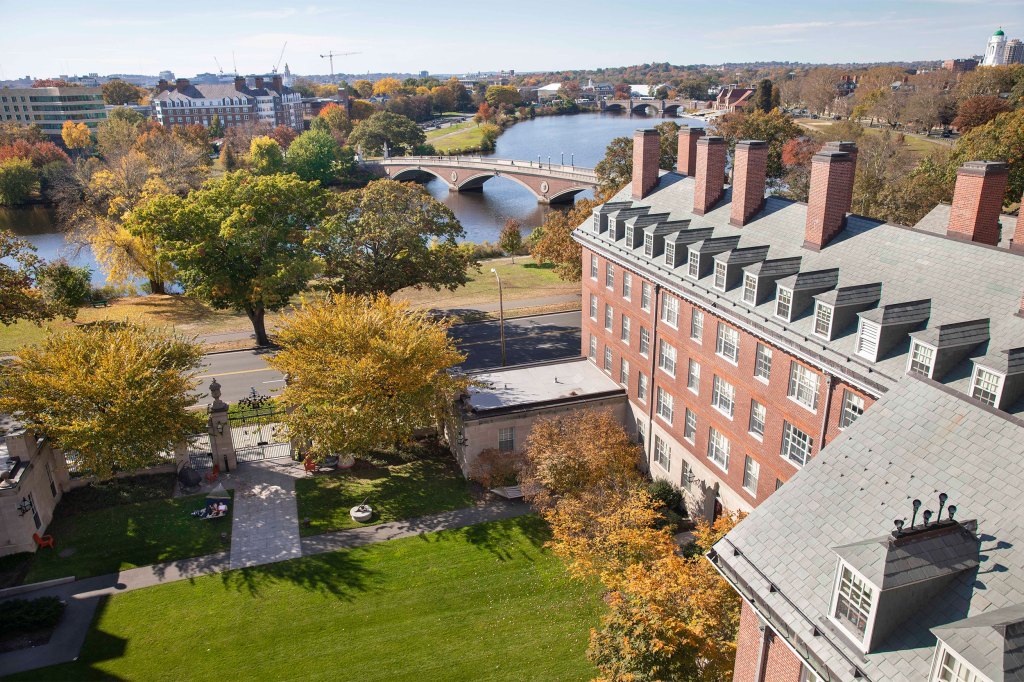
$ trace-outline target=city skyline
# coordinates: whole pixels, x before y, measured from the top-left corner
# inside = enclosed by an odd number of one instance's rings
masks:
[[[517,4],[515,13],[450,4],[425,6],[399,0],[393,12],[380,13],[379,8],[304,4],[286,7],[266,2],[249,3],[244,10],[213,9],[195,2],[180,2],[174,15],[119,0],[92,8],[88,16],[78,17],[71,3],[54,2],[53,12],[72,20],[47,26],[46,41],[27,31],[9,33],[0,60],[0,79],[90,73],[156,73],[167,69],[183,76],[219,70],[252,73],[271,71],[288,41],[281,64],[288,63],[293,73],[327,74],[331,66],[319,56],[329,51],[359,53],[334,59],[335,73],[404,72],[460,73],[514,68],[520,72],[621,66],[653,62],[680,64],[768,61],[827,63],[933,60],[982,54],[987,39],[999,25],[1012,38],[1024,33],[1024,22],[1019,21],[1024,0],[918,0],[897,5],[871,0],[852,8],[797,2],[782,7],[745,0],[706,5],[667,6],[649,14],[624,12],[621,5],[599,0],[583,6],[546,4],[531,0]],[[28,25],[37,18],[30,7],[9,5],[1,10],[8,26]]]

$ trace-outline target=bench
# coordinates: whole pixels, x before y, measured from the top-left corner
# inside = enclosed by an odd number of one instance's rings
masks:
[[[106,299],[100,299],[98,300],[93,300],[90,304],[92,308],[109,307],[109,301]]]

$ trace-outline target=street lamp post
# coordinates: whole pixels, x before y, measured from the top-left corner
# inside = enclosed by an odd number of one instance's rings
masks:
[[[506,352],[504,327],[503,304],[503,297],[502,286],[500,276],[495,268],[491,268],[491,272],[495,274],[497,280],[499,291],[499,320],[501,357],[502,367],[506,367]]]
[[[564,152],[561,152],[560,163],[560,165],[564,166]]]

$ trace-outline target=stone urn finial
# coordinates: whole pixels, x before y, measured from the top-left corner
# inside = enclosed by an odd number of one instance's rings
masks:
[[[211,396],[215,401],[219,401],[221,394],[221,386],[214,377],[209,386]]]

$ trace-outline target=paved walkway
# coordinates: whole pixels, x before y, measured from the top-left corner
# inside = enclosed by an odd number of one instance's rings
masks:
[[[236,569],[301,557],[295,479],[305,475],[302,464],[287,457],[240,464],[225,482],[226,487],[233,487],[235,491],[230,556],[230,569]]]

